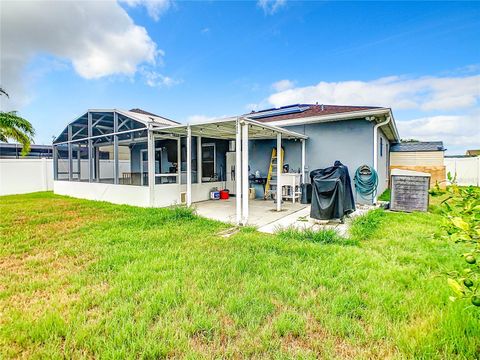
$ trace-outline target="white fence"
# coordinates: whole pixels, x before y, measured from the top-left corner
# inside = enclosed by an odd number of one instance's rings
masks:
[[[459,185],[467,186],[469,185],[480,186],[480,157],[466,157],[462,158],[444,158],[447,174],[449,171],[453,178],[456,174],[456,180]]]
[[[5,195],[18,194],[42,191],[48,191],[53,190],[53,159],[0,159],[0,196]],[[113,178],[113,160],[100,160],[100,173],[103,178]],[[88,179],[88,162],[83,160],[80,165],[81,169],[80,174],[82,180]],[[130,160],[119,161],[119,172],[130,172]],[[68,165],[59,160],[59,171],[68,172]],[[73,171],[78,173],[78,162],[73,162]],[[63,175],[66,179],[68,176]]]
[[[41,191],[53,190],[53,161],[50,159],[0,159],[0,195],[20,194],[25,193]]]

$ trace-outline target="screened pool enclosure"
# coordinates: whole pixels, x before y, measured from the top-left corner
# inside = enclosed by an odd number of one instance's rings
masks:
[[[276,141],[276,147],[280,149],[282,138],[298,141],[302,149],[302,170],[305,162],[305,135],[300,134],[245,118],[234,118],[222,119],[201,124],[186,125],[137,109],[128,111],[115,109],[103,110],[92,109],[70,123],[53,142],[54,172],[54,191],[59,194],[95,200],[102,200],[122,204],[159,207],[184,203],[189,206],[194,202],[208,200],[211,188],[224,188],[226,177],[226,152],[235,152],[237,168],[236,195],[237,223],[246,223],[248,218],[248,191],[249,185],[248,154],[249,142],[268,139]],[[282,206],[278,201],[277,210]]]

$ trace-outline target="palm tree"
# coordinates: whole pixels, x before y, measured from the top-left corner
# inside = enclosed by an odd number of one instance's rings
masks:
[[[9,139],[16,141],[22,145],[22,150],[21,154],[24,156],[28,154],[30,150],[30,145],[32,142],[35,131],[31,123],[27,120],[17,115],[17,111],[12,111],[8,112],[0,111],[0,141],[4,142],[8,142]],[[4,89],[0,87],[0,94],[9,97],[8,93]]]

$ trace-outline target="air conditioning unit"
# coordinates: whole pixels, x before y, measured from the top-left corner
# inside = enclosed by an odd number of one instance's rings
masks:
[[[391,172],[391,194],[390,209],[394,211],[403,211],[407,212],[418,211],[427,211],[429,203],[429,196],[430,180],[431,174],[427,173],[407,170],[393,169]]]

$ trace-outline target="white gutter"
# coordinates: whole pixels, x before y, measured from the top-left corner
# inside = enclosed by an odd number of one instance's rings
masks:
[[[378,174],[378,128],[387,124],[391,121],[391,117],[387,116],[385,121],[379,123],[374,126],[373,135],[374,139],[373,146],[373,159],[374,169]],[[374,203],[378,202],[377,201],[377,195],[379,194],[376,194],[374,199]]]

